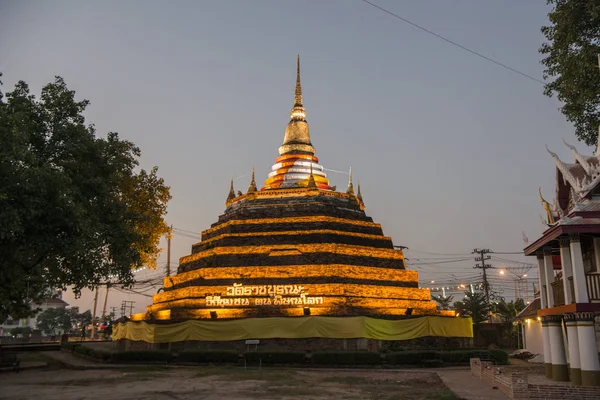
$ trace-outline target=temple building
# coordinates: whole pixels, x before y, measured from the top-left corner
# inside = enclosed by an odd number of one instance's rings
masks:
[[[598,317],[600,310],[600,153],[590,156],[579,153],[575,147],[565,143],[572,150],[574,158],[572,163],[563,162],[556,154],[548,150],[555,160],[556,175],[554,200],[552,204],[544,199],[540,190],[541,201],[546,211],[546,229],[540,238],[525,248],[525,254],[537,257],[540,296],[538,304],[537,318],[527,318],[527,324],[541,323],[541,337],[547,377],[560,381],[570,381],[577,385],[600,386],[599,340],[600,332],[600,321]],[[532,327],[529,331],[538,332]]]
[[[351,323],[350,319],[337,318],[333,321],[318,318],[323,316],[383,318],[387,320],[416,319],[421,316],[435,316],[436,321],[423,319],[417,323],[428,325],[420,334],[424,335],[473,336],[470,320],[455,317],[452,310],[438,311],[428,289],[418,288],[418,272],[406,269],[402,251],[395,248],[391,238],[384,235],[382,227],[365,213],[365,204],[359,185],[354,189],[351,172],[347,188],[339,192],[330,182],[312,144],[303,100],[298,59],[294,101],[279,154],[261,188],[256,184],[254,170],[246,193],[236,192],[232,180],[225,203],[225,211],[210,228],[202,232],[201,241],[193,245],[191,254],[180,259],[177,275],[164,278],[164,287],[155,296],[145,315],[134,316],[132,320],[157,321],[191,321],[208,323],[227,322],[273,317],[283,326],[278,330],[273,328],[270,334],[285,335],[293,317],[308,317],[312,323]],[[368,336],[363,325],[356,325],[340,335]],[[322,326],[308,334],[326,335]],[[289,335],[300,335],[297,330]]]

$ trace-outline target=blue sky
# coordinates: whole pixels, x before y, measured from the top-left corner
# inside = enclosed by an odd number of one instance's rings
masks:
[[[567,161],[572,157],[560,138],[576,144],[581,152],[594,151],[575,141],[572,127],[559,112],[559,101],[544,96],[542,85],[465,52],[357,0],[301,1],[131,1],[123,2],[35,1],[19,2],[0,0],[0,67],[6,92],[20,79],[27,81],[35,94],[55,75],[61,75],[78,95],[91,101],[86,118],[95,124],[100,135],[113,130],[141,147],[143,168],[157,167],[173,191],[167,220],[178,228],[198,232],[209,227],[223,211],[230,177],[245,177],[235,180],[236,190],[246,191],[253,164],[259,181],[264,180],[277,155],[293,100],[296,55],[301,54],[304,100],[313,143],[323,166],[339,171],[352,167],[355,179],[360,179],[367,211],[398,244],[410,247],[408,258],[437,257],[420,252],[464,254],[479,246],[502,252],[521,251],[523,230],[533,242],[542,231],[539,215],[543,213],[536,190],[540,186],[549,201],[554,195],[554,165],[545,144]],[[540,79],[543,75],[538,49],[544,40],[539,28],[547,22],[548,7],[542,1],[408,1],[374,0],[377,4],[464,45]],[[472,261],[418,267],[423,281],[473,276]],[[173,241],[173,260],[188,254],[193,240],[176,235]],[[139,312],[151,299],[117,293],[109,298],[109,305],[118,306],[123,299],[134,299]],[[347,175],[330,172],[329,178],[340,189],[347,185]],[[75,303],[88,308],[92,298],[88,292]],[[514,260],[535,262],[524,257],[510,256]]]

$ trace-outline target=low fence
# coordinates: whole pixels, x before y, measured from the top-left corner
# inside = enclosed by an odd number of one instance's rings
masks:
[[[589,387],[576,386],[568,383],[552,384],[537,384],[529,383],[528,374],[525,372],[503,372],[501,368],[494,367],[491,362],[473,358],[470,361],[472,375],[486,381],[500,390],[511,399],[542,399],[565,400],[595,400],[600,399],[600,387]]]

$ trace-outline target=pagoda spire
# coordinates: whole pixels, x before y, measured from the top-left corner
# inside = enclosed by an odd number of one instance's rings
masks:
[[[290,113],[290,117],[292,121],[306,121],[306,114],[305,110],[303,106],[303,100],[301,83],[300,76],[300,58],[298,54],[297,59],[297,72],[295,92],[294,99],[294,104],[292,109]]]
[[[253,193],[257,191],[257,188],[255,180],[255,176],[254,165],[252,168],[252,176],[250,185],[247,192],[249,193]]]
[[[300,77],[300,57],[298,54],[297,59],[297,74],[296,83],[295,96],[294,107],[298,106],[299,107],[303,107],[302,91]]]
[[[306,113],[303,104],[302,88],[300,78],[300,59],[298,55],[297,62],[297,68],[296,85],[294,99],[294,104],[290,112],[290,120],[286,128],[283,145],[279,149],[280,155],[291,154],[305,154],[314,155],[315,150],[311,143],[308,124],[306,120]]]
[[[356,195],[358,199],[362,202],[363,200],[361,192],[360,183],[360,181],[358,181],[357,190],[357,195]]]
[[[346,193],[350,195],[354,195],[354,191],[352,179],[352,170],[350,166],[349,175],[349,180],[348,187]]]
[[[233,176],[230,181],[230,188],[226,201],[226,206],[228,206],[232,201],[236,197],[233,185]]]

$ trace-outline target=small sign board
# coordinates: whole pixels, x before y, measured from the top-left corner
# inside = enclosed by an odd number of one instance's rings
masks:
[[[260,342],[260,340],[256,340],[252,339],[254,340],[246,340],[245,343],[247,345],[258,345]]]

